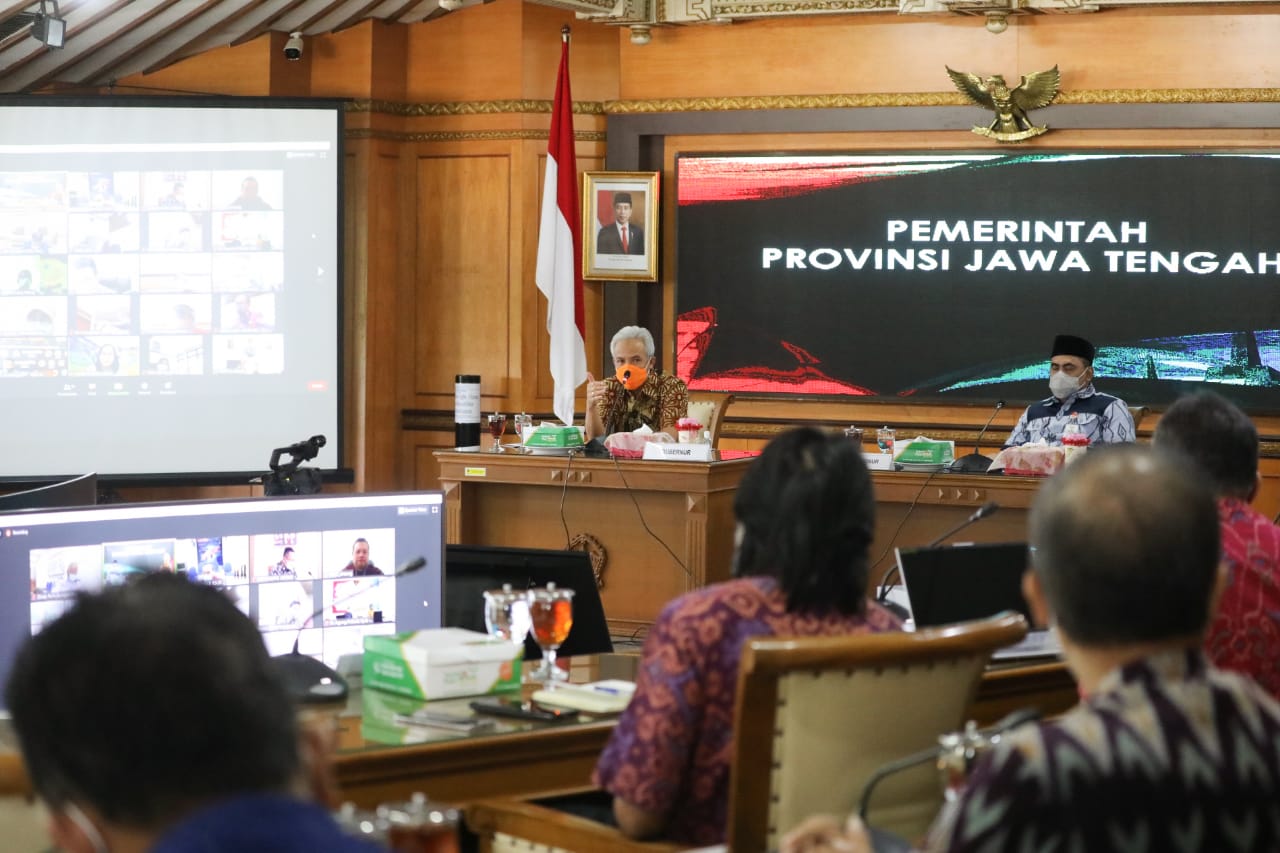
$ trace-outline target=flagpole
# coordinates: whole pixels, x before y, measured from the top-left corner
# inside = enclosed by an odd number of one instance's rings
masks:
[[[550,340],[550,371],[554,382],[553,410],[565,425],[573,424],[576,390],[586,379],[585,330],[583,299],[581,220],[573,122],[573,105],[569,82],[569,48],[570,26],[561,27],[562,48],[548,141],[548,155],[544,181],[535,281],[538,288],[548,298],[547,327]]]

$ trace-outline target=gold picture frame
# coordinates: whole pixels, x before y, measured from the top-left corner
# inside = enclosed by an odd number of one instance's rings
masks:
[[[659,185],[659,172],[598,172],[583,173],[582,235],[584,280],[653,282],[657,280]],[[629,213],[625,229],[619,226],[618,213]]]

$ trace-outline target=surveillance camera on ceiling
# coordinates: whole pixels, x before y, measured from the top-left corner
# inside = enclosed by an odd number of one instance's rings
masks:
[[[285,43],[284,50],[285,58],[290,61],[296,61],[301,59],[304,51],[304,42],[301,32],[293,32]]]

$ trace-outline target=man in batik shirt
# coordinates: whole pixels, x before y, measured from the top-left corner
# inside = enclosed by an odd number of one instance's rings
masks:
[[[616,432],[630,432],[646,425],[655,432],[665,432],[675,439],[676,421],[686,416],[688,405],[688,391],[683,381],[673,375],[667,375],[655,370],[655,346],[651,333],[638,325],[621,328],[613,337],[610,348],[616,375],[600,381],[588,374],[586,409],[586,433],[588,438],[603,437]]]
[[[959,799],[945,808],[926,845],[929,851],[1175,851],[1280,851],[1280,705],[1247,677],[1214,669],[1201,650],[1216,587],[1220,584],[1218,511],[1212,494],[1190,462],[1174,454],[1131,445],[1092,452],[1044,485],[1029,517],[1034,570],[1026,575],[1025,592],[1037,618],[1052,617],[1057,623],[1067,662],[1081,689],[1082,703],[1056,721],[1013,729],[979,761]],[[835,819],[811,819],[784,839],[783,852],[868,849],[860,826],[843,831]]]
[[[1222,543],[1222,556],[1228,571],[1227,582],[1206,636],[1206,651],[1216,666],[1250,675],[1275,698],[1280,699],[1280,528],[1250,506],[1258,486],[1259,441],[1256,428],[1246,414],[1224,398],[1212,392],[1203,392],[1180,399],[1161,416],[1153,441],[1163,449],[1174,449],[1185,453],[1199,466],[1217,495]]]
[[[1120,398],[1097,391],[1093,385],[1095,348],[1088,340],[1072,335],[1058,335],[1054,340],[1051,354],[1049,384],[1051,396],[1029,406],[1024,411],[1004,446],[1011,447],[1042,441],[1052,445],[1061,444],[1064,431],[1073,422],[1092,444],[1133,442],[1135,438],[1135,425],[1127,404]]]

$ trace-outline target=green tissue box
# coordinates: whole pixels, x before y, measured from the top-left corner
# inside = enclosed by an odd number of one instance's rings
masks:
[[[554,448],[582,447],[584,443],[581,431],[577,427],[569,426],[560,426],[549,424],[543,424],[533,431],[525,442],[525,446],[531,447]]]
[[[954,461],[954,445],[951,441],[932,440],[922,437],[918,437],[904,444],[895,455],[895,462],[910,464],[946,464]]]
[[[416,699],[429,700],[483,694],[520,688],[523,647],[482,633],[456,628],[441,628],[399,634],[366,636],[364,640],[363,683],[365,687],[396,693]]]

